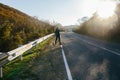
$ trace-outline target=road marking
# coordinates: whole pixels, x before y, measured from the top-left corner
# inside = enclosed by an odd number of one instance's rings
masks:
[[[68,78],[68,80],[73,80],[72,77],[69,67],[69,65],[68,65],[66,57],[64,52],[63,47],[64,46],[60,45],[62,50],[62,54],[65,66]]]
[[[93,43],[87,41],[85,40],[81,40],[87,43],[96,47],[100,48],[109,52],[117,55],[120,56],[120,53],[113,51],[103,47],[96,45]]]

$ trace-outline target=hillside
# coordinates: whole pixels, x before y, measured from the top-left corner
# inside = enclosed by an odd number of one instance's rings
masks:
[[[48,34],[52,33],[54,31],[54,27],[48,23],[46,22],[41,21],[36,18],[30,16],[20,11],[6,5],[0,3],[0,52],[5,52],[13,49],[18,47],[18,46],[29,42],[30,41],[45,35]]]
[[[120,14],[120,4],[118,4],[115,10],[115,12],[116,14],[107,18],[100,18],[98,14],[96,13],[98,12],[94,13],[93,17],[91,17],[91,18],[80,25],[79,28],[76,29],[75,32],[86,35],[101,39],[103,39],[108,41],[119,42],[120,44],[120,16],[119,18]]]

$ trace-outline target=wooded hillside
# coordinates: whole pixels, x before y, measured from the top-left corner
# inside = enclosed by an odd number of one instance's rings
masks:
[[[49,23],[41,21],[36,18],[29,16],[28,15],[13,8],[0,3],[0,52],[5,52],[13,49],[18,47],[18,46],[23,44],[28,43],[28,42],[43,36],[51,33],[54,31],[54,26],[50,25]]]

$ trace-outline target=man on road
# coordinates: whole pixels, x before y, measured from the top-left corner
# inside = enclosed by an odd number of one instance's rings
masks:
[[[57,42],[58,39],[59,41],[60,46],[61,44],[60,35],[60,31],[57,27],[55,33],[56,38],[55,41],[55,45]]]

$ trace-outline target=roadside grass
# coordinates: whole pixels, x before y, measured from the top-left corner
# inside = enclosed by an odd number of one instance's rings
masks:
[[[53,37],[52,37],[48,39],[39,44],[31,49],[25,52],[22,56],[23,56],[23,60],[21,62],[19,58],[18,60],[18,58],[10,62],[3,67],[3,73],[4,75],[2,79],[0,80],[8,80],[12,79],[13,76],[16,76],[20,74],[22,78],[23,77],[30,76],[27,74],[21,74],[25,72],[25,71],[29,71],[29,70],[32,65],[29,64],[32,62],[33,62],[33,60],[39,56],[40,57],[44,56],[44,54],[45,56],[48,50],[49,52],[49,49],[47,49],[47,45],[49,45],[53,39]]]

